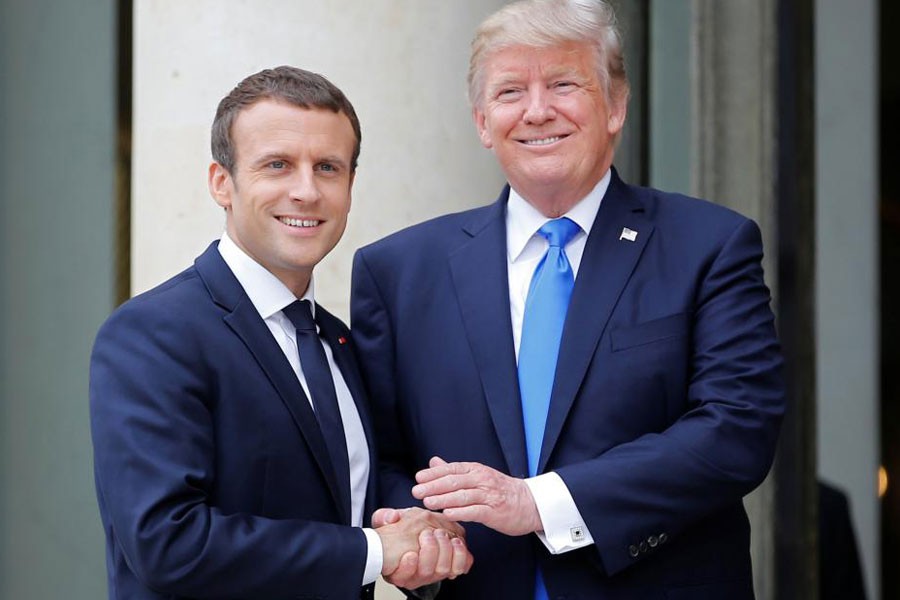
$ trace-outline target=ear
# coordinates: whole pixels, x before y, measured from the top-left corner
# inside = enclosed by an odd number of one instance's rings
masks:
[[[211,196],[218,205],[227,210],[231,208],[232,202],[232,196],[234,189],[234,185],[231,175],[224,166],[217,162],[212,162],[209,167],[208,172],[208,186]]]
[[[353,185],[355,180],[356,170],[355,170],[350,173],[348,188],[348,214],[352,205],[352,191]]]
[[[608,120],[608,131],[611,136],[616,135],[623,129],[627,113],[627,96],[611,102],[609,109]]]
[[[490,133],[487,127],[485,113],[481,110],[477,108],[473,108],[473,117],[480,140],[483,146],[488,149],[492,148],[493,144]]]

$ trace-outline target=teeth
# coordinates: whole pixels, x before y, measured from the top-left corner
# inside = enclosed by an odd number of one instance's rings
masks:
[[[290,226],[295,227],[315,227],[321,224],[319,220],[294,219],[292,218],[280,217],[279,220],[283,223]]]
[[[554,137],[532,140],[526,140],[524,143],[527,145],[547,145],[553,143],[562,139],[562,136],[554,136]]]

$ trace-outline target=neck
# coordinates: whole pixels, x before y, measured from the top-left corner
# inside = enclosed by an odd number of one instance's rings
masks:
[[[542,190],[537,190],[517,191],[525,200],[547,218],[557,218],[567,213],[579,202],[591,192],[592,186],[582,191],[579,187],[576,191],[566,190],[560,190],[557,185],[554,189]]]
[[[529,185],[520,187],[510,180],[510,185],[531,205],[547,218],[557,218],[567,213],[577,204],[591,193],[591,192],[609,171],[608,167],[600,171],[597,176],[581,182],[549,182],[544,185]]]

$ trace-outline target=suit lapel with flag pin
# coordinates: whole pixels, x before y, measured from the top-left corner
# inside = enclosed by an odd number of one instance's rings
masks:
[[[580,270],[572,294],[558,355],[559,373],[555,381],[545,430],[538,471],[543,472],[557,442],[566,419],[617,302],[655,229],[654,225],[646,216],[643,204],[629,192],[614,173],[608,192],[601,205],[586,243],[581,265],[593,265],[589,268]],[[626,244],[621,243],[623,233],[630,230],[636,235]],[[622,223],[628,223],[638,228],[625,227]]]
[[[619,237],[619,241],[624,240],[635,242],[638,236],[638,232],[627,227],[623,227],[623,228]]]

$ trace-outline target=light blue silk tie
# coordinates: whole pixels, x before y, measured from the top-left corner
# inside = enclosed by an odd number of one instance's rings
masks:
[[[548,240],[549,248],[535,269],[526,299],[518,361],[518,374],[523,413],[529,472],[529,476],[536,476],[553,385],[563,327],[574,283],[574,275],[565,251],[565,246],[581,228],[568,218],[560,218],[547,223],[537,232]],[[548,597],[540,569],[538,569],[534,600],[546,600]]]

